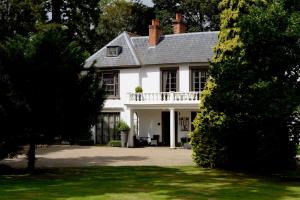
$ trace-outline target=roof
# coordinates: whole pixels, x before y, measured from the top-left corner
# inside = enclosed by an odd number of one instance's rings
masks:
[[[213,57],[213,47],[217,44],[218,38],[218,32],[202,32],[178,34],[167,35],[161,36],[159,43],[154,47],[149,46],[148,41],[149,36],[134,36],[126,32],[124,32],[117,37],[86,60],[85,67],[89,67],[94,61],[96,67],[122,67],[147,65],[164,64],[187,63],[206,63]],[[122,46],[122,53],[117,57],[106,57],[106,46]]]

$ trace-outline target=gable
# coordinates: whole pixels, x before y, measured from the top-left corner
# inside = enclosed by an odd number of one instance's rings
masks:
[[[129,43],[128,35],[124,32],[101,49],[93,55],[86,60],[85,67],[90,67],[95,61],[95,67],[113,67],[120,66],[118,67],[125,66],[139,66],[140,64],[134,53],[130,44]],[[108,56],[107,53],[107,48],[109,47],[120,47],[123,49],[122,50],[118,56]]]

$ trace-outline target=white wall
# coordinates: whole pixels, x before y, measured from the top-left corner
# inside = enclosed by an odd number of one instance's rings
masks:
[[[160,81],[161,75],[160,66],[145,66],[147,67],[128,69],[120,69],[120,78],[119,82],[120,92],[120,99],[110,99],[106,100],[104,108],[108,109],[118,108],[121,112],[121,119],[129,123],[129,120],[130,115],[128,109],[124,104],[127,100],[128,96],[127,92],[134,92],[136,86],[140,86],[143,88],[143,92],[147,93],[156,92],[160,92]],[[160,142],[162,141],[162,137],[161,128],[162,124],[161,119],[161,114],[162,110],[135,110],[135,112],[138,112],[139,122],[139,133],[141,137],[151,137],[155,134],[160,135]],[[191,110],[176,110],[181,114],[178,117],[178,142],[180,142],[180,138],[187,137],[190,130],[191,116]],[[190,89],[190,69],[188,65],[179,65],[179,92],[188,92]],[[189,117],[189,131],[181,131],[180,120],[179,122],[180,117]],[[177,65],[172,67],[178,67]]]
[[[161,75],[160,66],[145,66],[141,68],[125,69],[120,69],[120,78],[119,82],[120,92],[120,99],[109,99],[105,101],[104,108],[124,108],[124,102],[128,99],[127,92],[135,92],[135,87],[140,86],[143,88],[143,92],[148,93],[160,92],[161,88],[160,86],[160,82]],[[179,92],[188,92],[190,89],[190,79],[189,81],[190,76],[189,65],[179,65]],[[178,67],[177,65],[172,67]]]
[[[139,130],[140,128],[139,136],[142,137],[153,137],[153,135],[160,135],[159,140],[162,141],[161,126],[161,110],[138,110],[139,124]]]
[[[190,91],[189,87],[190,89],[190,79],[189,81],[190,73],[189,66],[187,65],[180,65],[179,68],[179,92],[188,92]]]
[[[158,66],[148,66],[146,67],[142,67],[140,70],[140,85],[143,89],[143,92],[148,93],[146,92],[152,93],[156,92],[160,92],[160,67]]]
[[[124,69],[120,70],[120,78],[119,82],[120,92],[120,96],[121,100],[123,100],[127,98],[127,93],[129,92],[133,92],[135,91],[135,87],[139,85],[139,69]]]

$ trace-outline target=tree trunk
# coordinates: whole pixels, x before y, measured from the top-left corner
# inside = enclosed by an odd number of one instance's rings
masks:
[[[36,151],[35,147],[35,145],[36,147],[35,142],[31,141],[29,145],[29,149],[27,154],[28,164],[28,169],[29,171],[33,171],[35,168],[35,159],[36,161],[35,152],[36,154],[35,149]]]
[[[52,22],[60,24],[61,22],[61,12],[62,4],[62,0],[52,0],[51,2],[52,6],[51,4],[52,8]]]

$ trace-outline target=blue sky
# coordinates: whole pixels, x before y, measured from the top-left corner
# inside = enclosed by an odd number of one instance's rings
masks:
[[[152,7],[153,5],[153,4],[152,0],[142,0],[143,3],[148,6]]]

